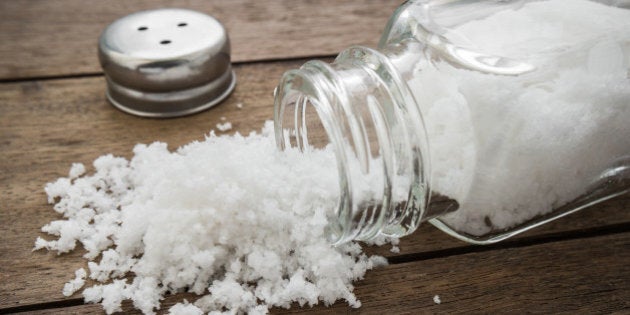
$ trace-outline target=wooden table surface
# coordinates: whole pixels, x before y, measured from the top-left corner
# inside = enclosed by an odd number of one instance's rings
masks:
[[[103,313],[99,305],[83,305],[80,292],[66,299],[61,293],[63,284],[72,278],[75,269],[87,266],[81,249],[64,255],[43,251],[31,252],[42,225],[61,217],[46,202],[43,185],[66,175],[72,162],[90,163],[97,157],[106,153],[130,157],[133,144],[166,141],[171,149],[201,138],[224,117],[233,123],[234,131],[246,132],[259,129],[264,121],[272,118],[272,91],[282,73],[310,59],[330,60],[336,53],[353,44],[375,46],[388,17],[397,5],[394,1],[353,0],[258,1],[254,0],[172,1],[19,0],[0,1],[0,313]],[[400,253],[392,253],[386,248],[366,248],[367,252],[387,256],[392,264],[367,273],[364,280],[357,282],[355,292],[364,305],[355,311],[341,301],[330,307],[274,309],[273,313],[294,312],[327,313],[521,313],[525,312],[608,313],[630,313],[630,197],[625,195],[491,247],[474,246],[456,240],[426,224],[413,235],[402,240]],[[225,24],[229,32],[238,82],[234,93],[221,105],[194,116],[165,120],[143,119],[122,113],[108,104],[104,96],[105,84],[97,59],[96,42],[99,34],[108,23],[131,12],[166,6],[187,7],[212,14]],[[166,297],[163,309],[172,304],[190,295]],[[432,297],[437,294],[443,302],[435,305]],[[134,312],[128,302],[124,310]]]

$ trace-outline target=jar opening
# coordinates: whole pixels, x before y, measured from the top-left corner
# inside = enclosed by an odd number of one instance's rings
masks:
[[[371,240],[379,235],[398,237],[406,235],[414,231],[423,217],[428,199],[426,149],[421,120],[405,84],[384,56],[365,48],[356,47],[341,54],[334,63],[328,64],[318,61],[309,61],[299,69],[286,72],[276,90],[274,114],[276,142],[279,148],[296,147],[303,151],[326,148],[334,153],[339,181],[339,197],[336,212],[329,216],[329,231],[331,243],[338,244],[353,240]]]

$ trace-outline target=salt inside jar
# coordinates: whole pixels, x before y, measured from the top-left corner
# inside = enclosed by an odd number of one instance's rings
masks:
[[[403,236],[413,232],[420,222],[428,220],[452,235],[474,243],[495,242],[586,206],[627,192],[630,162],[630,85],[628,77],[630,56],[630,10],[587,0],[551,0],[547,1],[410,1],[402,5],[391,18],[377,50],[354,46],[340,54],[332,64],[313,61],[296,70],[287,72],[279,86],[276,101],[276,137],[280,146],[319,147],[330,145],[336,150],[343,194],[338,206],[337,220],[331,229],[333,240],[366,239],[379,235]],[[366,193],[361,183],[367,180],[380,186]]]

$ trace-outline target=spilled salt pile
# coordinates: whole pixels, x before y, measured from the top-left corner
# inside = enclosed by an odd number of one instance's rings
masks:
[[[362,278],[367,270],[387,262],[380,256],[367,257],[356,242],[332,248],[324,234],[328,216],[335,208],[339,192],[334,157],[329,150],[314,151],[303,154],[292,148],[280,153],[276,148],[272,131],[272,123],[268,123],[261,134],[239,135],[218,137],[211,134],[204,142],[193,142],[173,152],[168,152],[166,144],[136,145],[132,160],[106,155],[94,160],[95,174],[85,175],[85,166],[74,164],[69,175],[45,186],[49,200],[64,218],[46,225],[42,230],[59,238],[51,241],[37,239],[35,249],[45,248],[63,253],[71,251],[80,243],[87,251],[89,277],[99,283],[83,290],[86,302],[100,302],[108,314],[120,310],[123,300],[132,300],[135,307],[149,314],[160,308],[160,300],[168,293],[188,291],[203,296],[192,304],[184,301],[172,307],[170,312],[194,314],[213,311],[264,313],[271,307],[289,307],[293,303],[300,305],[328,304],[344,299],[351,307],[359,307],[360,303],[353,293],[352,281]],[[84,284],[87,271],[80,269],[62,291],[69,296]]]

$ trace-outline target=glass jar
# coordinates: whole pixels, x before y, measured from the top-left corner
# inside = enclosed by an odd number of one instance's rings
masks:
[[[331,243],[341,243],[352,239],[368,240],[380,235],[401,237],[413,232],[421,222],[427,221],[457,238],[477,244],[493,243],[592,205],[630,191],[630,8],[629,1],[551,0],[547,1],[418,1],[406,1],[393,14],[376,50],[364,47],[352,47],[340,53],[332,64],[311,60],[300,68],[286,72],[275,92],[274,118],[277,144],[281,148],[296,146],[307,152],[314,148],[328,147],[336,156],[340,187],[338,207],[330,224]]]

